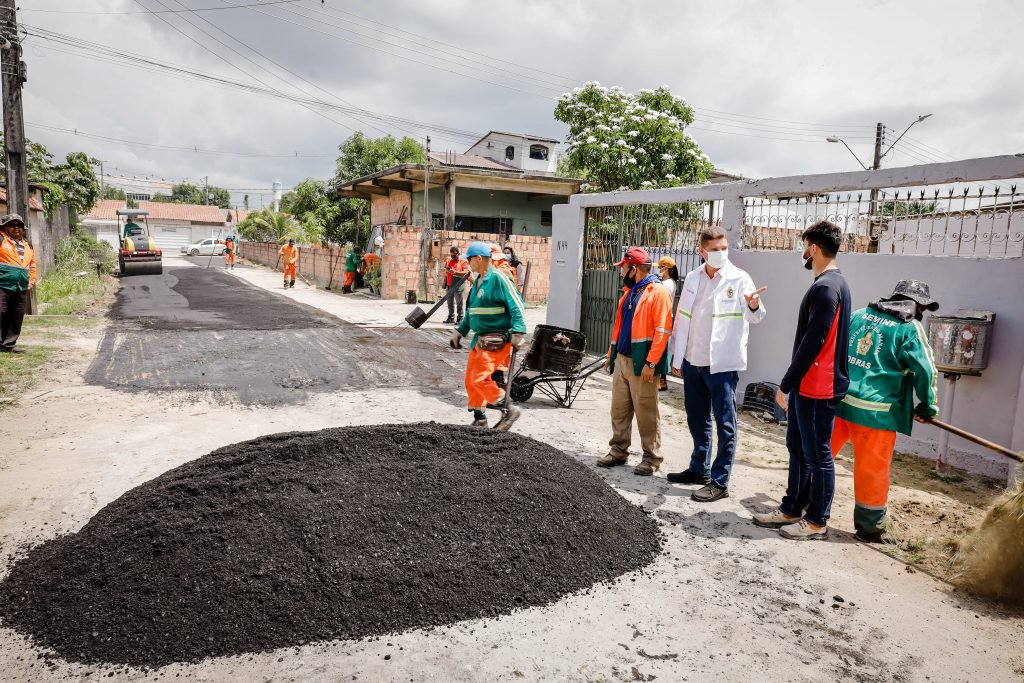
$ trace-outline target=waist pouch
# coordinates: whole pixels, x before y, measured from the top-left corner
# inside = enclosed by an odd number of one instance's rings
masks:
[[[501,351],[509,341],[509,337],[505,333],[499,332],[489,332],[477,335],[476,340],[477,346],[483,350],[488,351]]]

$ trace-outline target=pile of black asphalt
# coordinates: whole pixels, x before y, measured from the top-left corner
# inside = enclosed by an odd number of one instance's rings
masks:
[[[545,605],[648,566],[660,552],[662,541],[656,522],[605,484],[590,468],[548,445],[520,435],[477,428],[421,423],[338,428],[314,432],[277,434],[224,447],[131,490],[99,511],[80,531],[37,545],[13,565],[0,587],[1,623],[26,635],[48,655],[76,662],[121,664],[147,667],[262,651],[320,641],[356,639],[506,614],[514,610]]]

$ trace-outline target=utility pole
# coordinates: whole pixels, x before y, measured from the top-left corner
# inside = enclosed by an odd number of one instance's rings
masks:
[[[424,189],[423,226],[421,242],[420,267],[419,297],[421,301],[426,301],[428,293],[427,286],[427,275],[432,243],[431,216],[429,202],[430,152],[430,137],[426,136],[426,159],[424,181]]]
[[[868,253],[877,253],[879,248],[879,230],[876,229],[876,216],[878,212],[878,190],[872,187],[870,194],[868,221],[869,234]],[[876,131],[873,164],[870,170],[879,170],[881,166],[882,152],[882,148],[884,136],[884,124],[880,122],[876,124]],[[880,220],[878,220],[877,224],[880,229]]]
[[[209,205],[209,187],[208,174],[204,179],[204,205]]]
[[[22,216],[29,231],[29,241],[31,242],[32,233],[29,223],[29,197],[27,173],[27,158],[22,97],[22,87],[26,79],[25,63],[21,60],[22,50],[20,43],[16,13],[16,0],[0,0],[0,63],[3,67],[2,84],[6,172],[7,205],[9,213],[16,213]]]

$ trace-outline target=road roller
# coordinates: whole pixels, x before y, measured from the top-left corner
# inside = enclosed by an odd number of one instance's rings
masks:
[[[120,209],[116,211],[118,219],[118,229],[121,246],[118,253],[119,274],[123,277],[133,275],[162,275],[162,253],[151,236],[148,220],[148,212],[140,209]]]

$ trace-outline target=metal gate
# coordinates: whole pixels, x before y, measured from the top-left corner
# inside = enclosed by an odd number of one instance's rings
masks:
[[[588,352],[603,353],[608,349],[618,301],[623,291],[618,268],[614,265],[628,249],[639,246],[647,249],[655,263],[661,256],[670,255],[676,260],[680,281],[676,293],[677,301],[683,276],[698,265],[700,260],[696,247],[699,234],[707,226],[720,224],[721,201],[675,204],[618,206],[587,208],[584,263],[581,309],[581,331],[586,335]]]

